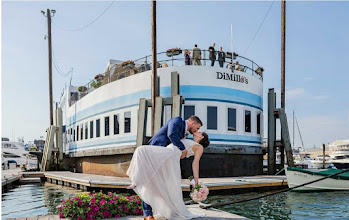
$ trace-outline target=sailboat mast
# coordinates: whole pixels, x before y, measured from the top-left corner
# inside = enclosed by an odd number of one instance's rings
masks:
[[[304,149],[304,145],[300,131],[297,119],[295,116],[296,123],[300,137],[302,144],[303,149]]]
[[[294,135],[295,137],[294,132],[294,121],[295,117],[294,112],[293,110],[293,147],[295,150],[294,139]]]

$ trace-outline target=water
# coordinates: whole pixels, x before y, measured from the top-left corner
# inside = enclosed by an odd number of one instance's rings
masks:
[[[11,218],[25,217],[45,215],[50,214],[57,214],[58,212],[57,206],[59,206],[64,198],[71,197],[75,194],[81,192],[81,191],[73,188],[47,183],[37,184],[20,185],[10,190],[6,193],[2,193],[2,219]]]
[[[349,219],[349,191],[339,191],[337,192],[316,192],[308,193],[290,192],[268,197],[258,200],[246,202],[238,204],[230,205],[219,208],[219,209],[252,219],[294,219],[298,220],[309,219]],[[207,202],[213,204],[230,201],[237,201],[260,196],[264,193],[249,193],[242,195],[220,196],[210,196]]]
[[[322,192],[304,193],[290,192],[264,198],[259,200],[221,207],[219,209],[253,219],[294,219],[298,220],[309,219],[349,219],[349,191],[342,191],[340,192]],[[59,209],[55,208],[60,205],[62,200],[72,196],[82,191],[68,187],[47,183],[42,184],[22,185],[10,190],[9,192],[2,194],[2,219],[10,218],[36,216],[51,214],[57,214]],[[213,204],[230,201],[237,201],[257,197],[264,193],[246,193],[248,194],[217,196],[209,196],[207,203]]]

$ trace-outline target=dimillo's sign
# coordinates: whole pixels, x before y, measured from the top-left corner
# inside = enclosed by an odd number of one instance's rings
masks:
[[[217,79],[227,80],[234,81],[242,83],[248,84],[248,80],[247,77],[241,76],[237,74],[231,73],[217,72]]]

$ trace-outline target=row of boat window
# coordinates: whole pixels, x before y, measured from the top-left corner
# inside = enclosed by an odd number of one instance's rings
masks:
[[[76,130],[72,128],[68,129],[68,142],[73,142],[81,140],[90,138],[94,138],[94,125],[95,127],[95,137],[97,138],[101,136],[101,119],[96,119],[81,124],[76,126]],[[113,117],[108,116],[104,117],[104,136],[109,136],[111,132],[115,135],[120,134],[120,126],[119,122],[120,118],[120,114],[114,114]],[[217,130],[218,126],[218,110],[216,106],[207,106],[207,130]],[[228,112],[227,129],[229,131],[237,131],[237,108],[228,108],[227,114]],[[244,131],[251,134],[251,120],[252,116],[251,111],[245,109],[244,114]],[[131,133],[131,112],[124,112],[124,133]],[[195,106],[186,105],[183,112],[185,119],[190,117],[191,115],[195,115]],[[257,125],[256,128],[256,133],[261,135],[261,113],[257,113],[256,118]],[[113,121],[111,129],[110,124],[111,120]]]
[[[207,106],[207,129],[213,130],[217,130],[218,124],[218,115],[217,110],[218,110],[216,106]],[[236,113],[237,109],[235,108],[228,108],[228,119],[227,124],[228,122],[227,130],[230,131],[237,131],[237,118]],[[250,133],[251,133],[251,118],[252,116],[251,111],[245,109],[244,114],[245,118],[244,119],[244,128],[245,132]],[[191,106],[187,105],[188,106],[184,106],[184,117],[185,119],[190,117],[191,115],[195,115],[195,106]],[[261,134],[261,113],[257,113],[256,118],[257,124],[256,128],[256,132],[257,134]]]
[[[85,122],[85,126],[84,124],[77,125],[75,130],[72,128],[68,129],[68,142],[74,141],[73,142],[81,140],[90,138],[94,138],[94,122],[95,124],[95,128],[96,132],[95,134],[96,138],[100,137],[101,135],[101,122],[100,118],[95,120],[91,120],[90,122]],[[110,131],[112,131],[114,135],[116,135],[120,133],[119,119],[119,114],[114,114],[111,120],[109,116],[104,117],[104,136],[108,136],[110,135]],[[131,112],[125,112],[124,115],[124,133],[130,133],[131,131]],[[111,130],[110,128],[110,121],[113,120],[113,126]]]

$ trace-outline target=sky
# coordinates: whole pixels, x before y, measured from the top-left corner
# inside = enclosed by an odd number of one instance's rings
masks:
[[[133,60],[151,54],[151,13],[149,1],[133,2],[115,2],[71,1],[50,2],[46,1],[2,1],[1,30],[1,136],[11,138],[23,137],[26,142],[45,136],[45,131],[49,126],[48,65],[48,45],[44,37],[47,33],[47,20],[39,11],[49,9],[55,9],[56,13],[52,19],[52,37],[54,57],[61,72],[66,73],[73,68],[73,72],[67,76],[63,76],[53,67],[53,94],[55,103],[59,100],[65,86],[71,83],[77,86],[86,84],[97,74],[104,71],[110,59]],[[349,73],[347,65],[349,61],[349,12],[349,2],[287,1],[286,14],[286,112],[288,116],[288,122],[292,127],[292,113],[295,112],[305,147],[318,147],[338,139],[349,139]],[[279,1],[238,2],[234,1],[211,2],[157,1],[157,41],[158,53],[174,47],[192,48],[195,43],[202,49],[206,49],[214,42],[225,50],[230,49],[230,27],[233,26],[234,52],[249,58],[264,68],[264,136],[267,137],[267,96],[268,88],[274,88],[277,93],[277,105],[280,106],[281,68],[281,5]],[[295,146],[302,144],[296,128]],[[98,20],[84,28],[110,7]],[[290,126],[290,134],[292,140],[293,130]],[[257,32],[264,18],[264,23]]]

